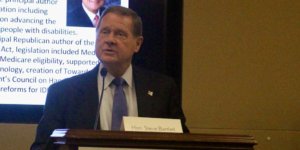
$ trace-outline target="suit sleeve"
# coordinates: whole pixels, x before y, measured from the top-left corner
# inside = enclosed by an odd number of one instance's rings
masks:
[[[42,117],[37,128],[36,137],[34,142],[31,147],[31,150],[55,149],[51,143],[50,138],[49,138],[53,131],[58,128],[64,128],[64,107],[65,109],[64,94],[63,87],[56,84],[53,85],[49,87],[45,105],[44,110],[43,116]]]
[[[170,112],[169,113],[172,119],[173,118],[177,118],[181,120],[182,128],[184,133],[189,133],[189,129],[187,128],[186,123],[185,125],[186,119],[184,113],[182,109],[182,104],[180,96],[180,92],[176,84],[175,85],[175,81],[171,80],[170,99],[170,103],[169,108]]]

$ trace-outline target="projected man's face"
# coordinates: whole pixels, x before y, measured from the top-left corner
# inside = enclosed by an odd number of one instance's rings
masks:
[[[117,65],[121,67],[128,67],[131,63],[132,58],[134,54],[139,51],[141,45],[143,40],[143,36],[137,36],[137,37],[133,35],[132,17],[122,16],[112,13],[108,13],[102,18],[97,35],[96,42],[96,55],[104,64],[108,65],[112,65],[116,66]]]
[[[90,11],[94,13],[97,13],[100,8],[104,5],[105,0],[82,0],[82,2],[86,8]]]

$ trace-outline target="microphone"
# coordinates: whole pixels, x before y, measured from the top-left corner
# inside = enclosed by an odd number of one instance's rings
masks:
[[[107,69],[106,68],[102,68],[100,72],[101,75],[104,79],[106,77],[107,73]]]
[[[102,88],[100,97],[96,113],[96,116],[94,124],[94,130],[98,129],[97,128],[97,127],[99,120],[99,115],[100,115],[99,113],[102,100],[103,97],[104,87],[105,78],[107,74],[107,70],[106,68],[102,68],[100,71],[100,75],[101,75],[103,80],[102,81]]]

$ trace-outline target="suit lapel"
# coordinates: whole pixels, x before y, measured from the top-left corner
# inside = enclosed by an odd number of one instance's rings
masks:
[[[94,123],[99,99],[98,92],[97,78],[98,70],[98,66],[94,68],[94,69],[87,73],[82,75],[80,79],[76,85],[75,85],[78,92],[77,95],[79,97],[76,97],[77,100],[75,105],[79,114],[78,115],[77,117],[80,117],[84,120],[85,127],[88,128],[93,128]],[[81,117],[86,117],[84,118]]]
[[[151,117],[153,113],[152,114],[153,102],[152,97],[150,91],[151,93],[153,89],[150,88],[152,87],[149,87],[151,80],[152,79],[147,78],[145,73],[138,68],[134,67],[133,70],[134,79],[136,92],[137,101],[138,109],[138,116],[143,117]]]

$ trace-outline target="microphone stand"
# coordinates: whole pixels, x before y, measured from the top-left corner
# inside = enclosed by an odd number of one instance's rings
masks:
[[[97,126],[99,121],[99,117],[100,113],[99,113],[102,100],[103,97],[104,87],[105,78],[107,74],[107,70],[106,68],[102,68],[100,72],[101,75],[103,80],[102,83],[102,88],[100,98],[97,109],[96,114],[95,122],[94,123],[94,128],[92,129],[96,130],[97,128]]]

